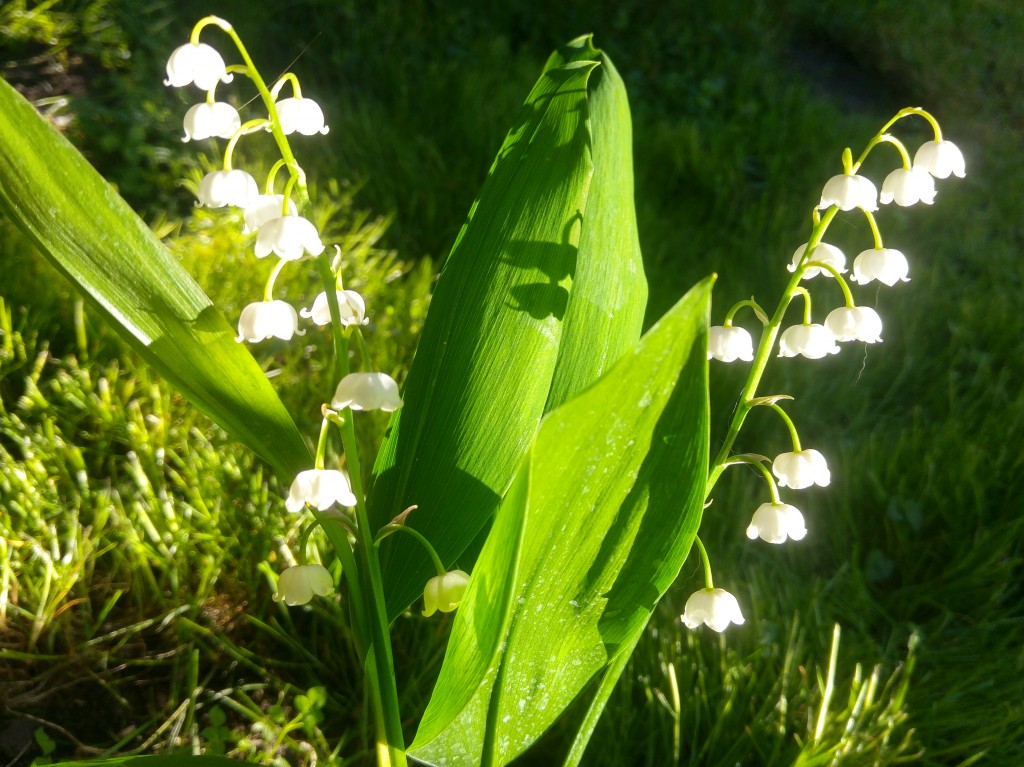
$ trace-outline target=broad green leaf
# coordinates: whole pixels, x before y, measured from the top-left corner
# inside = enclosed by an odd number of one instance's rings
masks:
[[[650,332],[597,383],[547,416],[499,511],[493,529],[474,568],[466,597],[457,613],[443,667],[409,754],[418,759],[438,765],[506,764],[536,740],[622,649],[632,649],[655,605],[678,574],[699,526],[707,474],[708,428],[706,337],[712,278],[693,288]]]
[[[79,152],[52,127],[7,82],[0,82],[0,208],[62,273],[77,286],[92,306],[106,318],[141,356],[204,413],[270,463],[285,478],[310,465],[310,454],[292,419],[250,353],[234,340],[234,333],[197,284],[109,184],[104,181]]]
[[[405,407],[395,415],[376,465],[370,508],[374,523],[382,526],[410,504],[419,506],[407,521],[430,539],[445,562],[470,569],[478,544],[534,435],[543,414],[593,381],[638,340],[646,297],[632,205],[631,138],[628,107],[622,82],[606,57],[582,37],[551,58],[503,144],[442,272],[404,392]],[[406,536],[393,536],[381,547],[389,614],[396,615],[420,595],[433,570],[426,555]]]

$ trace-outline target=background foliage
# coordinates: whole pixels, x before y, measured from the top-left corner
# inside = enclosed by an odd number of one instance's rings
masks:
[[[267,274],[247,256],[239,222],[193,210],[190,190],[200,171],[197,147],[215,161],[215,147],[179,144],[185,98],[161,86],[166,55],[210,11],[232,19],[266,72],[293,66],[329,116],[329,140],[297,147],[307,166],[317,168],[318,222],[329,223],[347,256],[349,282],[377,307],[370,345],[399,377],[411,359],[436,264],[444,257],[527,90],[553,48],[586,31],[611,55],[629,90],[634,120],[638,225],[651,288],[648,325],[706,273],[719,272],[713,320],[750,291],[769,301],[785,280],[782,266],[806,233],[806,215],[847,144],[857,149],[896,108],[913,102],[932,110],[968,157],[968,180],[942,185],[934,208],[882,211],[883,235],[911,258],[911,283],[857,294],[883,314],[885,344],[822,361],[778,364],[764,389],[797,395],[792,411],[805,440],[830,456],[834,485],[805,497],[809,539],[783,549],[747,542],[742,533],[761,491],[753,476],[728,474],[705,517],[717,581],[739,594],[749,622],[723,639],[681,629],[676,616],[700,578],[695,561],[663,603],[610,703],[585,762],[595,764],[815,764],[966,763],[1013,764],[1024,760],[1021,468],[1024,433],[1021,225],[1024,12],[1017,3],[841,2],[610,4],[376,2],[194,3],[13,0],[0,7],[0,58],[4,76],[40,103],[153,224],[232,322]],[[271,579],[296,536],[269,471],[189,408],[91,317],[7,222],[0,226],[0,764],[62,755],[197,746],[263,761],[366,760],[359,672],[344,639],[344,603],[323,601],[306,610],[286,611],[270,603]],[[259,357],[301,425],[315,421],[327,341],[312,331],[300,344],[261,346]],[[404,616],[396,624],[396,653],[411,735],[437,672],[448,624]],[[713,367],[712,438],[723,427],[742,372]],[[771,454],[785,446],[785,435],[769,417],[752,420],[739,449]],[[835,243],[855,254],[868,235],[852,217],[833,227]],[[525,762],[566,751],[568,732],[556,729]],[[280,286],[298,304],[316,289],[299,281]],[[831,691],[827,684],[836,622],[841,628]]]

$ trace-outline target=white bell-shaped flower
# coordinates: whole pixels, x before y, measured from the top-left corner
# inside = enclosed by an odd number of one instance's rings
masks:
[[[890,287],[901,281],[909,281],[908,273],[909,267],[906,257],[898,250],[886,248],[873,248],[861,252],[854,260],[852,281],[862,284],[866,284],[876,279]]]
[[[319,133],[324,134],[328,133],[329,129],[325,124],[325,119],[322,109],[314,100],[307,98],[297,98],[291,97],[275,102],[275,106],[282,130],[287,135],[296,132],[309,136]]]
[[[817,261],[827,264],[840,273],[846,273],[846,258],[843,252],[837,247],[824,243],[819,243],[810,254],[810,260]],[[787,267],[788,271],[792,272],[796,270],[803,258],[806,248],[806,244],[800,246],[795,250],[791,262]],[[831,273],[819,267],[810,267],[803,274],[802,279],[809,279],[821,274],[831,277]]]
[[[261,259],[273,252],[283,260],[290,261],[301,259],[307,254],[316,256],[323,252],[325,248],[314,225],[304,217],[293,215],[286,215],[268,220],[259,227],[255,247],[255,255]]]
[[[965,178],[965,160],[963,154],[956,145],[949,141],[933,141],[925,142],[918,150],[914,156],[913,166],[926,171],[936,178],[944,179],[953,174],[960,178]]]
[[[766,542],[774,544],[781,544],[790,539],[798,541],[804,538],[807,532],[802,513],[796,508],[787,504],[764,503],[760,505],[753,515],[751,522],[746,531],[746,536],[752,540],[759,537]]]
[[[275,337],[284,340],[289,340],[298,332],[298,316],[293,306],[282,300],[252,302],[242,309],[238,324],[238,335],[235,341],[259,342],[271,337]]]
[[[891,172],[886,178],[883,183],[879,199],[882,204],[893,202],[900,206],[910,206],[920,202],[928,205],[933,204],[936,193],[934,179],[929,173],[922,169],[916,167],[911,169],[899,168]]]
[[[369,323],[369,319],[365,315],[366,309],[364,300],[360,294],[352,290],[336,291],[339,308],[339,318],[342,326],[347,327],[351,325],[365,325]],[[311,308],[304,308],[299,312],[302,317],[311,318],[316,325],[323,326],[329,324],[331,320],[330,312],[326,292],[321,292],[315,299]]]
[[[402,407],[403,403],[400,397],[397,383],[388,374],[378,372],[350,373],[339,382],[330,406],[337,411],[348,407],[354,410],[381,410],[387,412],[392,412]]]
[[[748,331],[741,327],[711,326],[709,330],[708,339],[708,359],[715,359],[725,362],[731,362],[736,360],[751,361],[753,357],[753,343],[752,338]]]
[[[772,470],[778,480],[781,487],[789,487],[795,490],[803,489],[816,485],[823,487],[830,485],[830,473],[825,458],[819,451],[812,449],[807,449],[797,452],[790,452],[779,454],[773,463]]]
[[[314,595],[325,596],[332,593],[334,585],[333,579],[327,569],[319,564],[307,564],[287,568],[279,575],[277,591],[273,598],[275,602],[283,601],[290,606],[303,605],[309,603]]]
[[[191,106],[184,119],[184,126],[185,136],[183,141],[208,139],[212,137],[231,138],[240,127],[241,123],[239,113],[232,105],[225,102],[218,102],[210,103],[205,102]]]
[[[328,509],[335,503],[351,508],[357,504],[357,500],[351,489],[349,481],[345,474],[338,470],[327,470],[313,469],[299,473],[294,480],[285,503],[287,511],[295,513],[302,510],[307,504],[321,511]]]
[[[464,596],[468,586],[470,576],[462,570],[456,570],[431,578],[427,583],[424,590],[424,608],[423,615],[428,618],[438,611],[443,612],[452,612],[458,607]]]
[[[723,632],[731,623],[740,625],[745,622],[737,600],[731,593],[719,588],[705,588],[694,593],[688,598],[681,618],[688,629],[695,629],[703,623],[716,632]]]
[[[837,341],[862,341],[868,343],[881,342],[882,320],[875,310],[865,306],[847,307],[843,306],[835,309],[826,317],[825,326],[835,336]]]
[[[840,349],[836,342],[836,338],[825,326],[817,324],[791,326],[785,330],[781,336],[779,353],[779,357],[792,357],[800,355],[810,359],[820,359],[829,354],[839,353]]]
[[[193,44],[189,43],[179,47],[172,52],[166,67],[167,77],[163,84],[175,87],[182,87],[194,82],[201,90],[210,91],[219,81],[230,82],[234,77],[226,72],[226,66],[222,57],[214,48],[205,43]]]
[[[244,233],[250,233],[256,231],[264,224],[273,219],[283,217],[284,196],[279,194],[263,194],[256,196],[244,210]],[[297,209],[293,201],[289,198],[288,205],[288,215],[297,216]]]
[[[244,208],[252,202],[258,195],[258,188],[254,178],[247,172],[237,169],[210,172],[204,176],[199,185],[197,195],[200,206],[212,208],[219,208],[231,205]]]
[[[848,211],[858,207],[870,211],[877,210],[878,193],[874,184],[866,177],[854,174],[844,174],[831,177],[824,187],[818,209],[824,209],[834,205],[843,211]]]

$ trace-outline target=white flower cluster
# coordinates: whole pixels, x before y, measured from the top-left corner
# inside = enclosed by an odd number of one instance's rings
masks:
[[[180,88],[193,84],[206,93],[206,101],[189,107],[184,120],[184,141],[218,138],[229,139],[223,168],[206,174],[197,188],[198,206],[210,208],[238,207],[243,213],[244,233],[255,235],[254,253],[259,260],[274,254],[278,260],[268,281],[263,300],[245,305],[239,318],[237,340],[255,343],[272,337],[287,341],[299,333],[299,314],[319,327],[332,323],[331,305],[336,302],[336,317],[341,328],[361,328],[369,322],[364,298],[357,292],[336,287],[333,296],[325,291],[317,295],[311,306],[298,312],[290,303],[272,298],[274,281],[285,264],[323,255],[326,248],[314,223],[301,214],[291,191],[305,188],[305,175],[292,157],[286,137],[296,133],[308,136],[328,133],[323,111],[316,101],[302,97],[297,79],[291,72],[281,76],[269,91],[250,63],[227,66],[221,54],[210,45],[198,42],[199,31],[211,23],[231,35],[245,61],[251,61],[231,25],[220,19],[208,17],[194,27],[192,41],[176,49],[168,59],[165,84]],[[348,476],[340,470],[323,468],[325,443],[322,437],[316,467],[296,474],[284,505],[289,512],[298,513],[308,508],[326,513],[336,506],[352,508],[360,504]],[[333,411],[352,410],[395,411],[403,405],[396,381],[382,372],[358,372],[343,376],[329,405]],[[231,157],[239,138],[256,131],[273,133],[283,157],[270,171],[263,194],[252,174],[232,166]],[[276,599],[291,605],[306,604],[315,595],[326,595],[334,588],[330,574],[321,565],[302,564],[284,570],[279,579]],[[218,84],[231,82],[235,73],[250,77],[260,91],[265,114],[244,123],[236,107],[214,98]],[[445,582],[431,586],[428,609],[451,610],[456,606],[466,585],[457,573],[449,573]],[[284,168],[289,177],[283,194],[274,193],[275,174]],[[289,83],[294,96],[279,99],[280,90]],[[324,431],[334,415],[325,409]]]
[[[848,149],[843,158],[845,172],[826,181],[814,216],[815,230],[810,241],[796,249],[787,268],[795,274],[780,310],[784,312],[792,295],[801,294],[805,301],[804,323],[786,328],[779,337],[779,356],[818,359],[840,352],[839,343],[854,341],[873,343],[881,342],[882,320],[874,309],[856,305],[843,275],[847,273],[845,253],[821,239],[835,212],[860,209],[869,221],[874,237],[874,247],[861,252],[854,261],[851,282],[866,284],[876,280],[890,287],[901,281],[908,281],[908,261],[900,251],[884,247],[872,214],[883,204],[912,205],[917,203],[932,204],[936,194],[935,179],[966,176],[963,154],[952,142],[942,140],[937,123],[925,111],[914,108],[901,111],[885,128],[911,113],[926,117],[935,129],[936,139],[922,144],[911,163],[903,144],[882,130],[855,166]],[[761,371],[779,322],[771,323],[752,299],[733,306],[722,325],[708,328],[707,357],[724,362],[757,360],[753,369]],[[796,507],[780,500],[774,481],[758,456],[739,459],[760,467],[772,491],[772,501],[758,506],[746,530],[747,537],[776,544],[803,539],[807,534],[804,517]],[[795,490],[830,485],[831,475],[824,456],[815,449],[801,449],[794,425],[771,397],[753,404],[771,404],[787,422],[793,437],[794,451],[778,455],[770,466],[779,487]],[[707,587],[690,596],[681,619],[690,629],[704,623],[719,633],[731,623],[744,623],[738,602],[732,594],[711,586],[707,553],[700,547],[707,571]],[[799,284],[821,275],[835,279],[846,298],[845,304],[830,311],[822,325],[810,321],[810,293]],[[871,147],[881,143],[894,143],[903,158],[903,166],[887,174],[880,192],[871,180],[855,172]],[[750,332],[733,324],[733,315],[745,305],[751,306],[768,329],[757,352]],[[823,217],[818,210],[828,211]]]

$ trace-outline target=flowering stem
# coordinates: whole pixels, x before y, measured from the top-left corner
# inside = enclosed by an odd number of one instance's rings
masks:
[[[900,140],[889,134],[883,134],[880,138],[880,142],[890,143],[897,149],[901,156],[903,163],[903,167],[908,170],[912,168],[912,161],[904,145]]]
[[[751,401],[754,397],[778,337],[782,321],[794,294],[797,290],[802,274],[798,267],[794,272],[769,323],[764,329],[746,382],[741,392],[725,438],[710,468],[706,485],[705,500],[709,497],[723,471],[737,437],[750,410],[755,406]],[[805,250],[805,254],[819,244],[827,228],[838,212],[838,207],[832,206],[815,223]]]
[[[695,536],[695,541],[698,547],[702,561],[705,578],[706,588],[710,589],[714,588],[710,562],[706,549],[699,536]]]
[[[322,421],[315,458],[314,468],[318,470],[323,470],[324,468],[329,429],[329,421],[325,416]]]
[[[801,452],[801,445],[796,428],[789,416],[785,412],[777,403],[771,403],[767,405],[777,412],[786,424],[791,436],[794,452]]]
[[[360,573],[365,577],[361,579],[369,633],[369,647],[364,666],[376,710],[378,763],[382,765],[406,765],[402,727],[380,566],[362,486],[361,471],[353,419],[350,409],[345,409],[341,432],[353,493],[356,498],[356,545]],[[334,342],[336,380],[340,380],[348,371],[347,345],[340,319],[340,311],[335,288],[335,276],[330,267],[330,261],[326,249],[316,260],[319,274],[327,297],[332,323],[332,334]]]
[[[723,322],[723,327],[732,327],[733,318],[739,310],[745,307],[750,307],[754,312],[758,319],[763,325],[767,323],[767,315],[759,305],[752,298],[738,302],[728,311]]]
[[[303,196],[307,196],[304,174],[295,170],[298,166],[286,137],[281,128],[275,105],[275,101],[241,40],[230,23],[216,16],[208,16],[198,21],[193,30],[190,41],[194,44],[198,43],[200,30],[209,25],[215,25],[230,36],[248,68],[248,75],[259,91],[269,116],[271,130],[283,158],[292,172],[298,179],[299,188]]]
[[[301,90],[297,76],[293,73],[289,72],[280,77],[270,91],[272,97],[276,100],[281,90],[286,83],[290,82],[292,86],[292,90],[294,98],[301,98]]]

